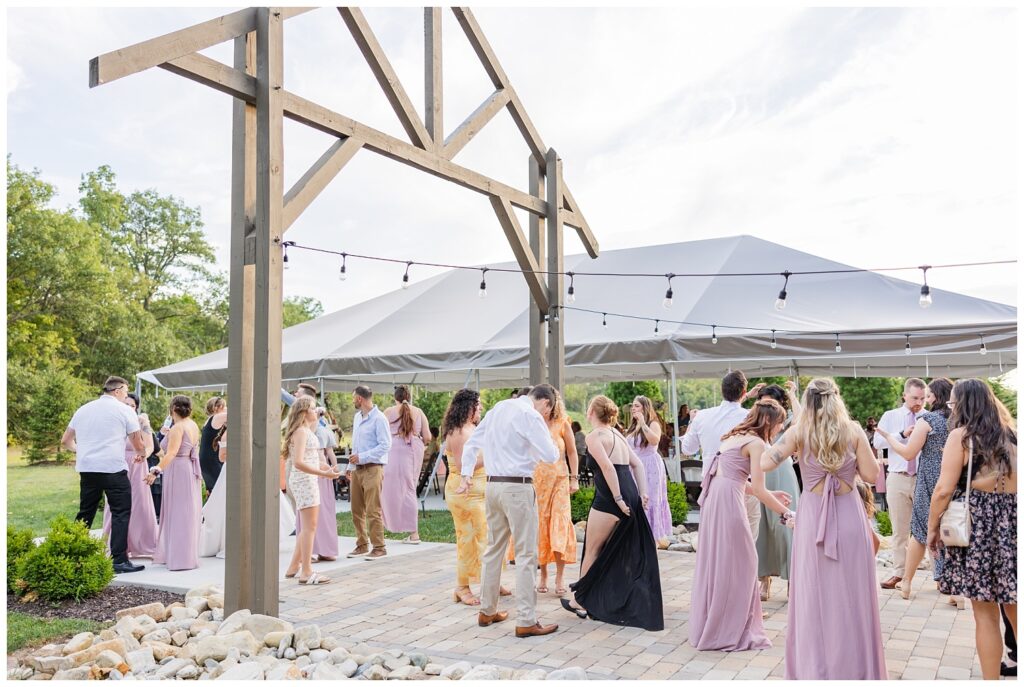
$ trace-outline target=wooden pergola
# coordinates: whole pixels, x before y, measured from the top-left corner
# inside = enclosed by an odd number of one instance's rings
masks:
[[[546,147],[469,8],[451,8],[496,91],[446,138],[443,126],[441,8],[425,8],[425,116],[422,121],[360,9],[351,6],[337,9],[410,139],[398,139],[283,89],[283,21],[316,8],[248,8],[91,59],[90,88],[157,66],[233,96],[228,435],[233,469],[227,471],[227,519],[225,589],[225,613],[243,608],[275,616],[278,611],[278,539],[282,293],[282,242],[284,233],[361,148],[435,175],[487,196],[527,281],[531,293],[530,382],[546,381],[560,388],[564,377],[564,318],[551,317],[561,305],[563,289],[563,225],[575,228],[591,258],[598,256],[598,244],[562,176],[562,162],[554,150]],[[501,109],[507,109],[529,147],[529,192],[518,190],[454,162],[456,156]],[[286,193],[283,186],[283,122],[286,117],[338,138]],[[234,42],[234,65],[228,66],[198,52],[229,40]],[[529,238],[524,234],[513,208],[529,212]]]

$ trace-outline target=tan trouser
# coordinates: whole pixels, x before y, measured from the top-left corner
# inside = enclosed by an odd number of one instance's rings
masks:
[[[483,559],[481,589],[481,612],[488,615],[496,614],[499,595],[501,572],[510,536],[514,544],[516,576],[515,593],[517,615],[516,624],[520,627],[530,627],[536,624],[536,583],[538,518],[535,492],[532,484],[522,484],[498,482],[488,482],[486,486],[486,514],[488,530],[488,545]]]
[[[752,534],[755,543],[758,537],[761,515],[760,502],[756,496],[752,495],[746,495],[745,502],[748,521]]]
[[[895,473],[889,472],[886,481],[886,498],[892,526],[892,541],[894,572],[896,576],[902,577],[905,566],[906,551],[909,538],[912,515],[913,496],[916,483],[916,476],[910,476],[904,473]]]
[[[356,548],[361,549],[371,543],[374,551],[385,550],[384,530],[380,497],[384,471],[384,466],[380,464],[371,464],[364,467],[359,467],[348,473],[350,484],[350,500],[353,522],[357,536]],[[367,522],[369,531],[369,538],[367,538]]]

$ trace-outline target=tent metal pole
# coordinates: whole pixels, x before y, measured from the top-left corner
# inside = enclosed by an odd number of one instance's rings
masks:
[[[480,371],[481,370],[477,369],[475,371],[475,376],[476,390],[479,394],[480,388]]]
[[[470,368],[467,372],[466,378],[464,382],[463,388],[468,388],[469,383],[472,378],[474,370]]]

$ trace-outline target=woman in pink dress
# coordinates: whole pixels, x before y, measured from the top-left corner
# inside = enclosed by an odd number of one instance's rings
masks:
[[[153,435],[146,415],[140,412],[140,398],[135,394],[130,392],[124,402],[138,414],[145,444],[144,455],[139,455],[128,439],[125,445],[125,457],[129,480],[131,485],[132,505],[128,533],[128,557],[152,558],[157,544],[158,527],[153,498],[150,488],[146,482],[147,468],[146,458],[153,450]],[[105,538],[109,537],[111,529],[111,517],[109,505],[105,505],[103,516],[103,532]]]
[[[665,465],[658,451],[659,444],[663,436],[663,428],[650,400],[643,395],[634,398],[631,408],[632,421],[626,435],[631,447],[643,464],[647,482],[648,505],[645,511],[655,540],[659,548],[667,548],[672,530],[671,512],[668,503]]]
[[[863,429],[851,419],[832,379],[822,378],[813,380],[805,391],[799,415],[784,439],[766,452],[761,462],[764,469],[771,470],[795,453],[801,466],[803,482],[793,537],[785,663],[785,679],[849,680],[888,679],[882,643],[873,539],[855,483],[858,476],[869,485],[875,482],[879,465]]]
[[[152,559],[155,564],[164,564],[170,570],[188,570],[197,568],[201,522],[201,473],[198,455],[199,428],[191,418],[192,404],[190,397],[179,395],[172,398],[170,408],[172,424],[161,443],[160,463],[150,469],[145,481],[150,486],[159,474],[163,474],[162,511],[159,525],[157,547]]]
[[[760,459],[786,418],[786,412],[776,400],[765,397],[758,400],[743,421],[723,437],[719,451],[713,458],[703,481],[700,499],[701,533],[692,588],[689,627],[689,643],[699,650],[740,651],[771,648],[771,644],[764,632],[757,574],[758,559],[746,512],[747,479],[751,479],[753,494],[789,526],[794,514],[788,510],[789,496],[783,491],[769,492],[766,488]]]
[[[410,532],[410,536],[402,541],[412,544],[419,544],[417,496],[416,489],[421,471],[425,448],[432,438],[427,419],[422,410],[411,405],[408,386],[396,386],[394,393],[396,404],[383,412],[391,427],[392,443],[384,473],[381,495],[381,504],[385,529],[391,532]]]

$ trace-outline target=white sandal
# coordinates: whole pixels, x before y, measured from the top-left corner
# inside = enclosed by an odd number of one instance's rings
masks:
[[[304,585],[321,585],[330,583],[332,580],[326,576],[314,571],[306,580],[298,580],[299,584]]]
[[[423,541],[420,539],[412,540],[411,537],[407,537],[400,542],[404,544],[418,545]]]

